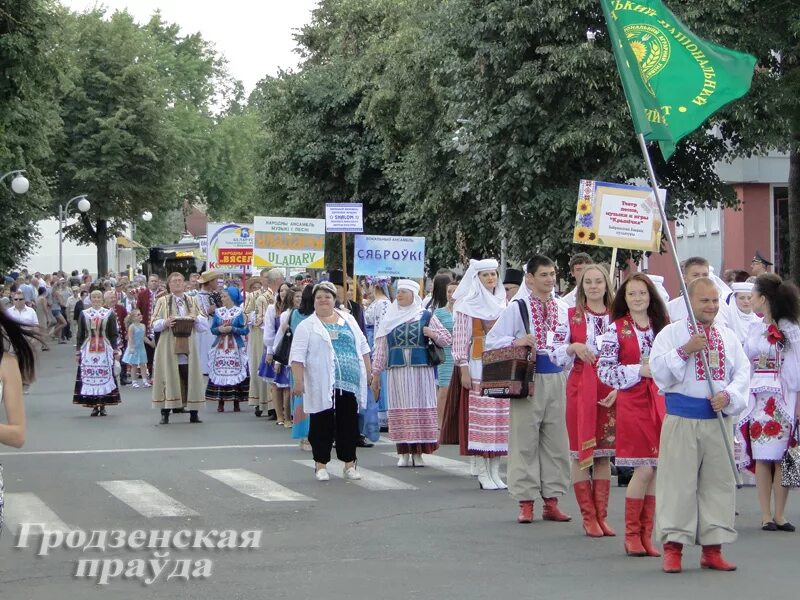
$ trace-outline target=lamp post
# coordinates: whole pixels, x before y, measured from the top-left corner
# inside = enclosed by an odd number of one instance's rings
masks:
[[[68,210],[72,203],[77,201],[77,207],[80,212],[84,213],[91,209],[91,205],[86,196],[86,194],[82,194],[72,198],[64,205],[59,205],[59,272],[63,272],[63,235],[64,221]]]
[[[26,193],[29,189],[29,181],[23,174],[27,171],[23,170],[13,170],[4,174],[0,175],[0,182],[2,182],[6,177],[13,176],[10,186],[13,192],[21,195]]]

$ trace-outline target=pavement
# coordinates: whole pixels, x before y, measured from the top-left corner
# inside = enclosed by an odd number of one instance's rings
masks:
[[[798,534],[761,532],[754,487],[739,491],[739,541],[725,548],[726,556],[740,566],[735,574],[699,570],[699,548],[686,549],[682,575],[662,574],[659,559],[625,557],[621,537],[592,539],[583,536],[578,511],[571,493],[561,503],[574,517],[571,523],[516,524],[516,503],[503,491],[481,491],[455,447],[442,447],[424,468],[399,469],[387,439],[370,449],[358,449],[362,482],[342,481],[340,466],[331,466],[332,481],[321,483],[314,479],[310,453],[301,451],[287,430],[250,412],[217,414],[211,405],[201,416],[205,423],[190,426],[187,415],[175,415],[168,426],[157,425],[159,412],[150,408],[149,389],[122,388],[123,403],[103,418],[89,418],[89,409],[71,405],[75,371],[73,347],[61,345],[41,357],[39,378],[26,398],[28,433],[24,449],[0,448],[6,488],[6,526],[0,538],[0,599],[18,600],[159,598],[164,599],[416,599],[584,598],[721,599],[764,597],[793,598],[797,592]],[[62,545],[38,557],[42,535],[31,535],[25,548],[17,548],[20,524],[42,522],[53,532],[74,530],[171,531],[262,531],[258,548],[217,549],[195,548],[85,549],[74,535],[71,548]],[[109,577],[104,585],[96,577],[75,577],[81,559],[119,560],[130,576]],[[176,561],[188,560],[194,566],[206,558],[212,562],[210,575],[187,580],[177,577]],[[624,488],[612,488],[610,523],[622,534]],[[167,567],[149,586],[132,566],[140,562],[148,568]],[[788,518],[800,525],[796,498],[791,497]]]

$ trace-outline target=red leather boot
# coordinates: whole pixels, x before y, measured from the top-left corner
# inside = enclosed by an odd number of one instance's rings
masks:
[[[624,545],[627,556],[646,556],[646,552],[641,540],[641,515],[644,501],[642,499],[626,497],[625,506],[625,534]]]
[[[553,497],[551,498],[544,498],[544,505],[542,518],[545,520],[560,522],[566,522],[571,521],[571,516],[561,512],[558,506],[558,498]]]
[[[519,503],[520,511],[517,519],[519,523],[532,523],[534,519],[533,511],[534,507],[534,502],[529,500],[527,501],[520,501]]]
[[[680,573],[682,569],[681,563],[682,557],[682,544],[675,542],[666,542],[664,545],[664,552],[662,568],[665,573]]]
[[[654,523],[655,509],[655,496],[651,495],[645,495],[641,518],[641,543],[646,552],[647,556],[654,557],[660,557],[661,555],[652,542],[652,535]]]
[[[592,483],[589,479],[584,481],[576,482],[573,487],[577,502],[581,512],[584,530],[587,536],[592,537],[603,537],[604,533],[598,523],[592,491]]]
[[[610,490],[610,480],[602,479],[592,481],[593,491],[593,498],[598,524],[605,536],[616,536],[615,532],[606,521]]]
[[[702,547],[701,562],[701,568],[723,571],[734,571],[738,568],[735,564],[727,562],[723,557],[721,553],[721,545],[705,545]]]

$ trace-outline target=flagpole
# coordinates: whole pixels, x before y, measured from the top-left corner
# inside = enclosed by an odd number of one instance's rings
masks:
[[[668,225],[667,215],[659,193],[655,171],[648,151],[644,134],[639,133],[637,136],[647,169],[650,183],[661,218],[664,232],[677,274],[692,330],[696,332],[699,331],[690,301],[687,287],[683,276],[680,262],[673,237]],[[728,428],[721,411],[717,411],[716,414],[723,440],[737,487],[742,487],[739,481],[738,474],[728,433]],[[699,351],[711,397],[716,395],[712,379],[712,374],[705,352]]]

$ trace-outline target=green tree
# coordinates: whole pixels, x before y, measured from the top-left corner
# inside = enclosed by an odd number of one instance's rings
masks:
[[[0,212],[3,216],[3,234],[0,238],[0,271],[6,271],[22,262],[39,235],[33,224],[45,215],[50,199],[47,174],[41,165],[52,153],[51,145],[61,126],[56,100],[58,87],[63,77],[58,66],[64,57],[58,43],[60,36],[59,18],[63,10],[52,0],[8,0],[0,5],[0,127],[0,175],[12,169],[25,169],[31,185],[27,195],[15,197],[8,189],[6,180],[0,190]]]

